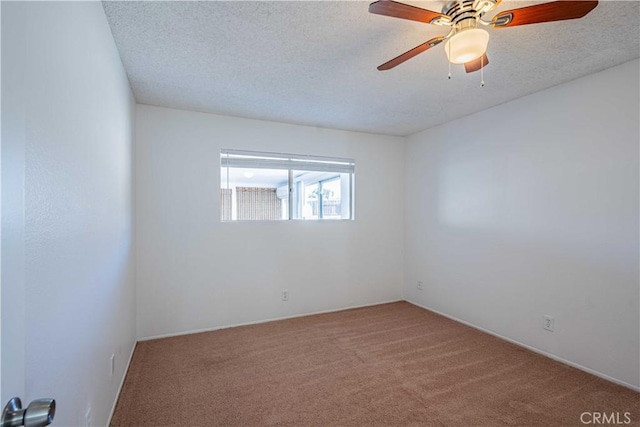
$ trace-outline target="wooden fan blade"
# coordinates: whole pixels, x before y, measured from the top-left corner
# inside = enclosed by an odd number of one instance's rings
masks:
[[[494,17],[492,21],[498,21],[491,25],[497,28],[556,21],[582,18],[597,6],[598,1],[556,1],[547,3],[501,12]]]
[[[431,21],[445,15],[428,10],[390,0],[380,0],[370,4],[369,11],[371,13],[393,17],[410,20],[427,23],[431,23]]]
[[[376,68],[381,71],[388,70],[395,67],[400,64],[429,49],[435,46],[443,41],[445,37],[436,37],[408,51],[385,63]]]
[[[466,73],[469,73],[477,71],[486,66],[489,62],[486,52],[483,56],[475,60],[468,62],[464,64]]]

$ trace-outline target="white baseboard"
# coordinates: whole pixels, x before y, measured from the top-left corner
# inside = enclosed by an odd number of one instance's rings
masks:
[[[130,366],[137,343],[136,341],[133,346],[127,363],[124,370],[113,404],[108,418],[107,426],[111,425],[111,421],[115,411],[126,377]]]
[[[195,330],[144,337],[138,338],[138,342],[171,337],[214,331],[218,330],[264,323],[281,320],[283,320],[328,313],[343,311],[352,309],[368,307],[378,305],[403,301],[403,299],[392,300],[379,302],[361,305],[344,307],[340,308],[314,312],[281,317],[267,319],[220,326]]]
[[[640,392],[640,387],[633,385],[621,380],[617,379],[595,370],[586,367],[548,352],[539,349],[510,338],[506,337],[495,332],[476,325],[439,311],[406,299],[404,300],[409,303],[442,316],[463,324],[491,335],[539,354],[554,360],[573,367],[606,380],[633,390]]]

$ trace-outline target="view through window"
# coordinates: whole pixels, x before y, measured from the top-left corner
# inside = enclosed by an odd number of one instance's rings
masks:
[[[277,153],[270,153],[235,150],[221,150],[221,221],[277,220],[301,219],[310,220],[353,219],[353,193],[355,166],[355,161],[351,159]]]

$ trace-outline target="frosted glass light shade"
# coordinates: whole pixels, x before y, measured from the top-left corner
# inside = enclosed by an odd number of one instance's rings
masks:
[[[479,58],[486,52],[489,40],[489,35],[487,31],[475,28],[459,32],[446,42],[445,47],[445,51],[450,62],[457,64],[463,64]]]

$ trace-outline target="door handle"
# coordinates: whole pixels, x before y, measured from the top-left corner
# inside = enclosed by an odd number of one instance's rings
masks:
[[[7,404],[4,408],[2,414],[0,421],[0,427],[17,427],[21,426],[28,427],[43,427],[52,423],[55,413],[56,404],[54,399],[47,398],[34,400],[30,403],[26,409],[22,409],[22,404],[20,398],[14,397]]]

